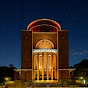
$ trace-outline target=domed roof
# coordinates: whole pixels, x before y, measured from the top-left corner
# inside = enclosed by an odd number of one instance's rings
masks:
[[[47,32],[48,29],[48,31],[52,30],[56,32],[57,30],[61,30],[61,28],[60,24],[53,20],[49,19],[40,19],[33,21],[27,26],[27,30],[33,30],[35,32],[36,31],[37,32],[43,31]],[[36,28],[38,29],[35,29]],[[40,30],[41,31],[39,31],[39,30]]]

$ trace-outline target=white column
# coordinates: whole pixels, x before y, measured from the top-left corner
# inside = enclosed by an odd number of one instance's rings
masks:
[[[35,75],[36,63],[37,56],[38,55],[34,54],[34,59],[33,57],[34,61],[34,64],[33,62],[34,66],[34,75],[33,79],[35,80],[35,76],[37,75]]]
[[[48,52],[47,54],[47,81],[49,79],[49,75],[48,68]]]
[[[42,80],[44,80],[44,53],[42,53]]]
[[[53,80],[53,53],[51,53],[51,80]]]
[[[39,80],[39,53],[37,53],[37,80]]]
[[[54,56],[53,60],[54,58],[54,73],[55,79],[57,79],[56,74],[56,55],[55,52],[53,56]]]

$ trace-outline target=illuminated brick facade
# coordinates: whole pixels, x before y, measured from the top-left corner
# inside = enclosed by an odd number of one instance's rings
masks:
[[[70,79],[68,78],[74,79],[74,69],[69,69],[68,62],[68,31],[66,30],[61,30],[61,28],[59,24],[55,21],[48,19],[39,19],[32,22],[28,25],[27,30],[22,30],[22,34],[21,51],[21,69],[15,69],[14,72],[14,79],[17,80],[49,80]]]

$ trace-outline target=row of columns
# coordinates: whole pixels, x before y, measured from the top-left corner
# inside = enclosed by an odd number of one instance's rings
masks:
[[[57,58],[56,57],[56,53],[53,53],[47,52],[48,53],[44,52],[40,53],[42,52],[38,53],[34,53],[33,62],[34,60],[34,67],[33,65],[34,69],[33,67],[33,73],[34,77],[33,77],[35,80],[36,72],[37,70],[37,80],[39,80],[39,75],[40,77],[39,71],[40,73],[39,64],[39,58],[40,60],[39,55],[43,56],[42,57],[42,80],[44,80],[44,70],[45,72],[44,65],[44,61],[46,58],[46,77],[48,81],[49,77],[49,73],[51,76],[51,80],[53,80],[53,75],[54,75],[56,80],[57,78],[57,74],[56,76],[57,72],[57,68],[56,63]],[[50,68],[48,62],[49,64],[49,57],[50,55],[51,63],[51,69],[48,68]],[[47,55],[45,59],[44,55]],[[36,66],[36,61],[37,63],[37,69]],[[50,74],[49,72],[50,69]],[[53,73],[54,73],[55,74],[53,74]]]

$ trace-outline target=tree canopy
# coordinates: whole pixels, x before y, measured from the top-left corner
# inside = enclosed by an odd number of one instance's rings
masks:
[[[74,65],[74,68],[76,68],[76,77],[85,77],[83,78],[88,79],[88,60],[86,59],[84,60],[83,60],[79,63]]]
[[[14,70],[12,69],[17,69],[11,64],[10,63],[9,67],[5,66],[0,66],[0,83],[3,82],[5,77],[11,77],[11,80],[14,80]]]

